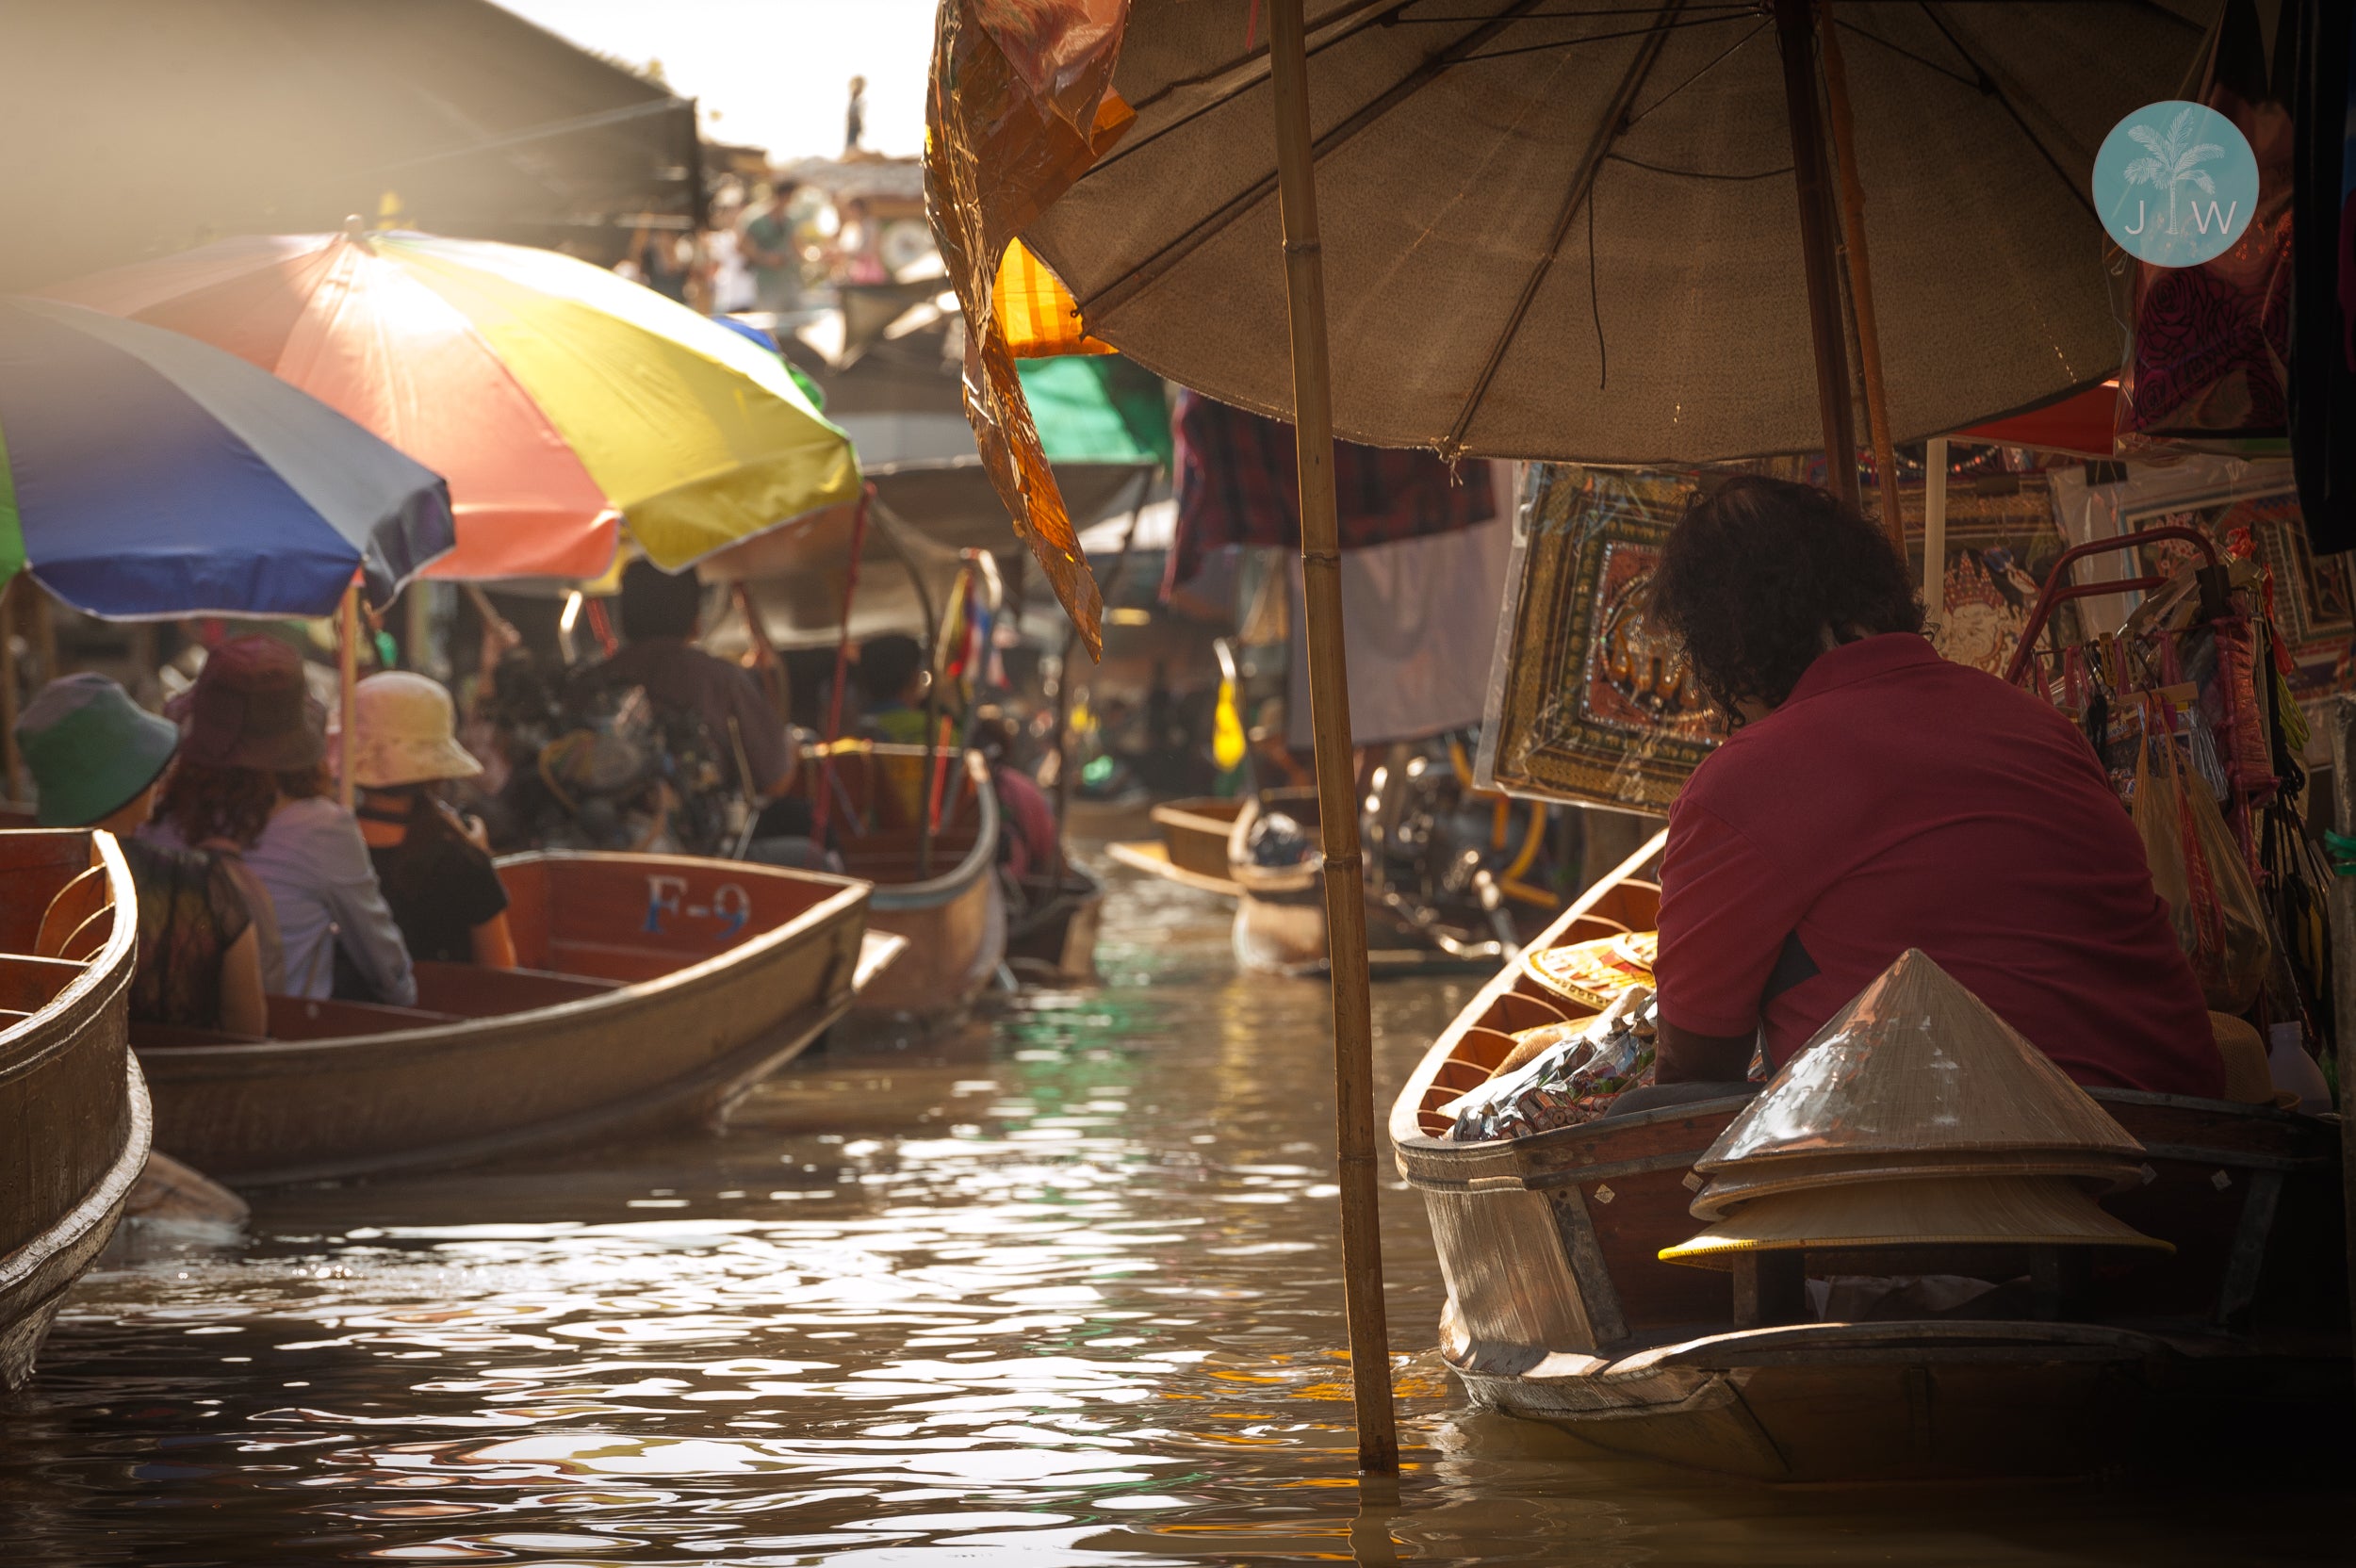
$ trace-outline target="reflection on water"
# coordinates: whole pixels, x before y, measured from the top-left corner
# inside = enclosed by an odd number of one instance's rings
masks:
[[[0,1558],[11,1563],[256,1564],[349,1561],[701,1564],[1268,1562],[2126,1564],[2340,1560],[2347,1498],[2233,1487],[2166,1501],[2123,1486],[1929,1492],[1776,1491],[1602,1459],[1545,1429],[1470,1410],[1430,1351],[1441,1293],[1418,1203],[1402,1188],[1385,1194],[1389,1295],[1408,1469],[1396,1502],[1365,1503],[1353,1482],[1330,1175],[1331,1100],[1320,988],[1232,974],[1223,915],[1198,893],[1123,878],[1107,911],[1101,988],[1038,996],[924,1054],[810,1060],[758,1092],[725,1137],[610,1148],[527,1168],[263,1195],[243,1249],[156,1258],[81,1285],[31,1390],[0,1401]],[[1475,983],[1458,978],[1377,988],[1378,1054],[1386,1096]]]

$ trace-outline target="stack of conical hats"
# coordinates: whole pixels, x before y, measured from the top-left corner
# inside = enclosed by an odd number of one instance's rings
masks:
[[[1694,1168],[1705,1180],[1691,1209],[1710,1228],[1660,1254],[1662,1260],[1725,1268],[1745,1251],[1888,1247],[2066,1245],[2168,1249],[2102,1211],[2094,1196],[2141,1182],[2142,1147],[2051,1061],[1920,950],[1909,950],[1823,1028],[1714,1143]]]

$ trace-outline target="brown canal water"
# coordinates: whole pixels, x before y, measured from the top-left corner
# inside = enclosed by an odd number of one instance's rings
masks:
[[[1235,974],[1221,909],[1199,894],[1114,873],[1097,988],[1032,996],[929,1053],[807,1060],[758,1092],[725,1136],[642,1143],[521,1168],[263,1194],[243,1244],[167,1253],[88,1279],[75,1292],[31,1388],[0,1400],[0,1564],[1176,1564],[1277,1562],[1639,1564],[2223,1564],[2349,1560],[2350,1493],[2260,1481],[1899,1490],[1776,1490],[1604,1458],[1544,1429],[1472,1409],[1431,1352],[1443,1293],[1417,1200],[1402,1187],[1384,1193],[1389,1306],[1407,1465],[1396,1500],[1364,1498],[1354,1483],[1334,1235],[1329,1055],[1320,987]],[[1479,977],[1378,985],[1376,1042],[1384,1102]],[[2217,1432],[2218,1452],[2262,1446],[2264,1432]]]

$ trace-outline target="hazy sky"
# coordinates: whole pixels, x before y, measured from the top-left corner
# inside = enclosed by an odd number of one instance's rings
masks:
[[[504,8],[584,47],[639,64],[658,59],[673,91],[698,99],[706,113],[705,132],[712,139],[764,145],[779,162],[841,151],[848,78],[868,77],[866,146],[893,155],[915,155],[922,147],[924,90],[931,43],[935,0],[498,0]]]

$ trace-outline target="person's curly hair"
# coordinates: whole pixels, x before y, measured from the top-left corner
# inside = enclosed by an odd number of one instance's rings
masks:
[[[1841,643],[1873,634],[1922,631],[1924,618],[1906,562],[1880,530],[1823,488],[1758,476],[1738,476],[1697,500],[1669,536],[1650,589],[1650,617],[1682,640],[1695,677],[1732,730],[1743,722],[1739,706],[1745,698],[1778,706],[1821,652],[1826,629]]]
[[[172,770],[154,809],[155,820],[171,825],[184,842],[193,848],[222,838],[241,847],[250,847],[262,832],[280,796],[298,799],[327,795],[334,786],[323,763],[310,768],[278,773],[254,768],[199,764],[183,758]]]

